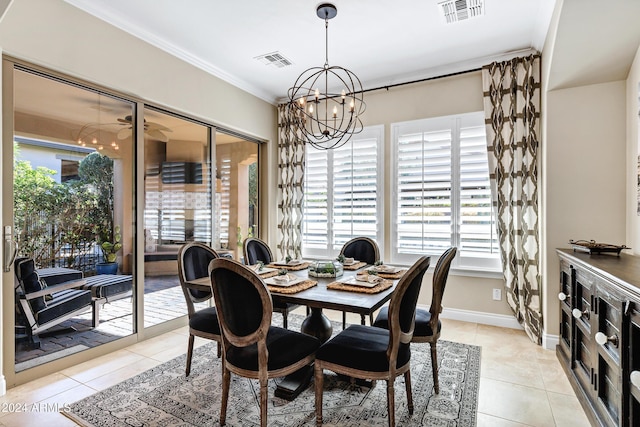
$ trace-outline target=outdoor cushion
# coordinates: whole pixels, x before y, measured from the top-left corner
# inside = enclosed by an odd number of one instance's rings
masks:
[[[24,288],[24,292],[27,294],[42,290],[46,285],[41,281],[35,267],[35,261],[31,258],[26,258],[17,261],[18,272],[18,276],[21,280]],[[36,313],[46,308],[47,304],[43,296],[28,301],[34,313]]]
[[[91,301],[91,292],[84,290],[69,289],[54,293],[54,298],[49,302],[45,308],[35,313],[35,317],[39,324],[44,324],[59,317],[63,316],[77,309],[90,305]]]

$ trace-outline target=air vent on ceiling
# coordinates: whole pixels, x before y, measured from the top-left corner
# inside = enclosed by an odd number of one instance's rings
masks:
[[[475,17],[484,15],[484,0],[446,0],[438,3],[444,15],[446,23],[453,23]]]
[[[273,52],[254,57],[266,65],[272,65],[278,68],[286,67],[293,63],[288,59],[278,52]]]

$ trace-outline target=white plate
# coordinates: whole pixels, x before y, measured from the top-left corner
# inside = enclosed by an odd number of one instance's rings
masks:
[[[368,288],[372,288],[378,285],[381,282],[376,282],[372,283],[367,281],[357,281],[355,277],[351,277],[347,279],[343,279],[339,280],[340,283],[348,285],[365,287]]]
[[[354,265],[359,263],[361,261],[355,260],[354,261],[350,263],[344,262],[343,265],[345,266],[349,266]]]
[[[265,279],[264,280],[265,283],[272,286],[285,287],[289,287],[297,284],[302,282],[306,280],[307,279],[303,278],[292,276],[291,275],[292,279],[285,283],[286,282],[276,282],[274,279],[279,276],[276,276]]]
[[[379,273],[394,274],[402,270],[401,268],[389,266],[375,266],[370,269]]]
[[[258,272],[257,267],[256,265],[249,267],[251,268],[257,273],[260,275],[268,273],[275,271],[279,270],[278,269],[269,267],[264,267],[260,270]]]

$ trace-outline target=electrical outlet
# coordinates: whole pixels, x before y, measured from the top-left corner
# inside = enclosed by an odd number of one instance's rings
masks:
[[[494,289],[493,290],[493,300],[500,301],[501,299],[501,289],[497,288],[496,288]]]

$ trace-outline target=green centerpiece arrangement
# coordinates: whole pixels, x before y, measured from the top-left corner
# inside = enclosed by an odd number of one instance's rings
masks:
[[[316,261],[312,262],[309,268],[309,273],[308,273],[310,277],[325,278],[335,278],[343,276],[343,264],[336,260],[328,260],[324,261]]]

